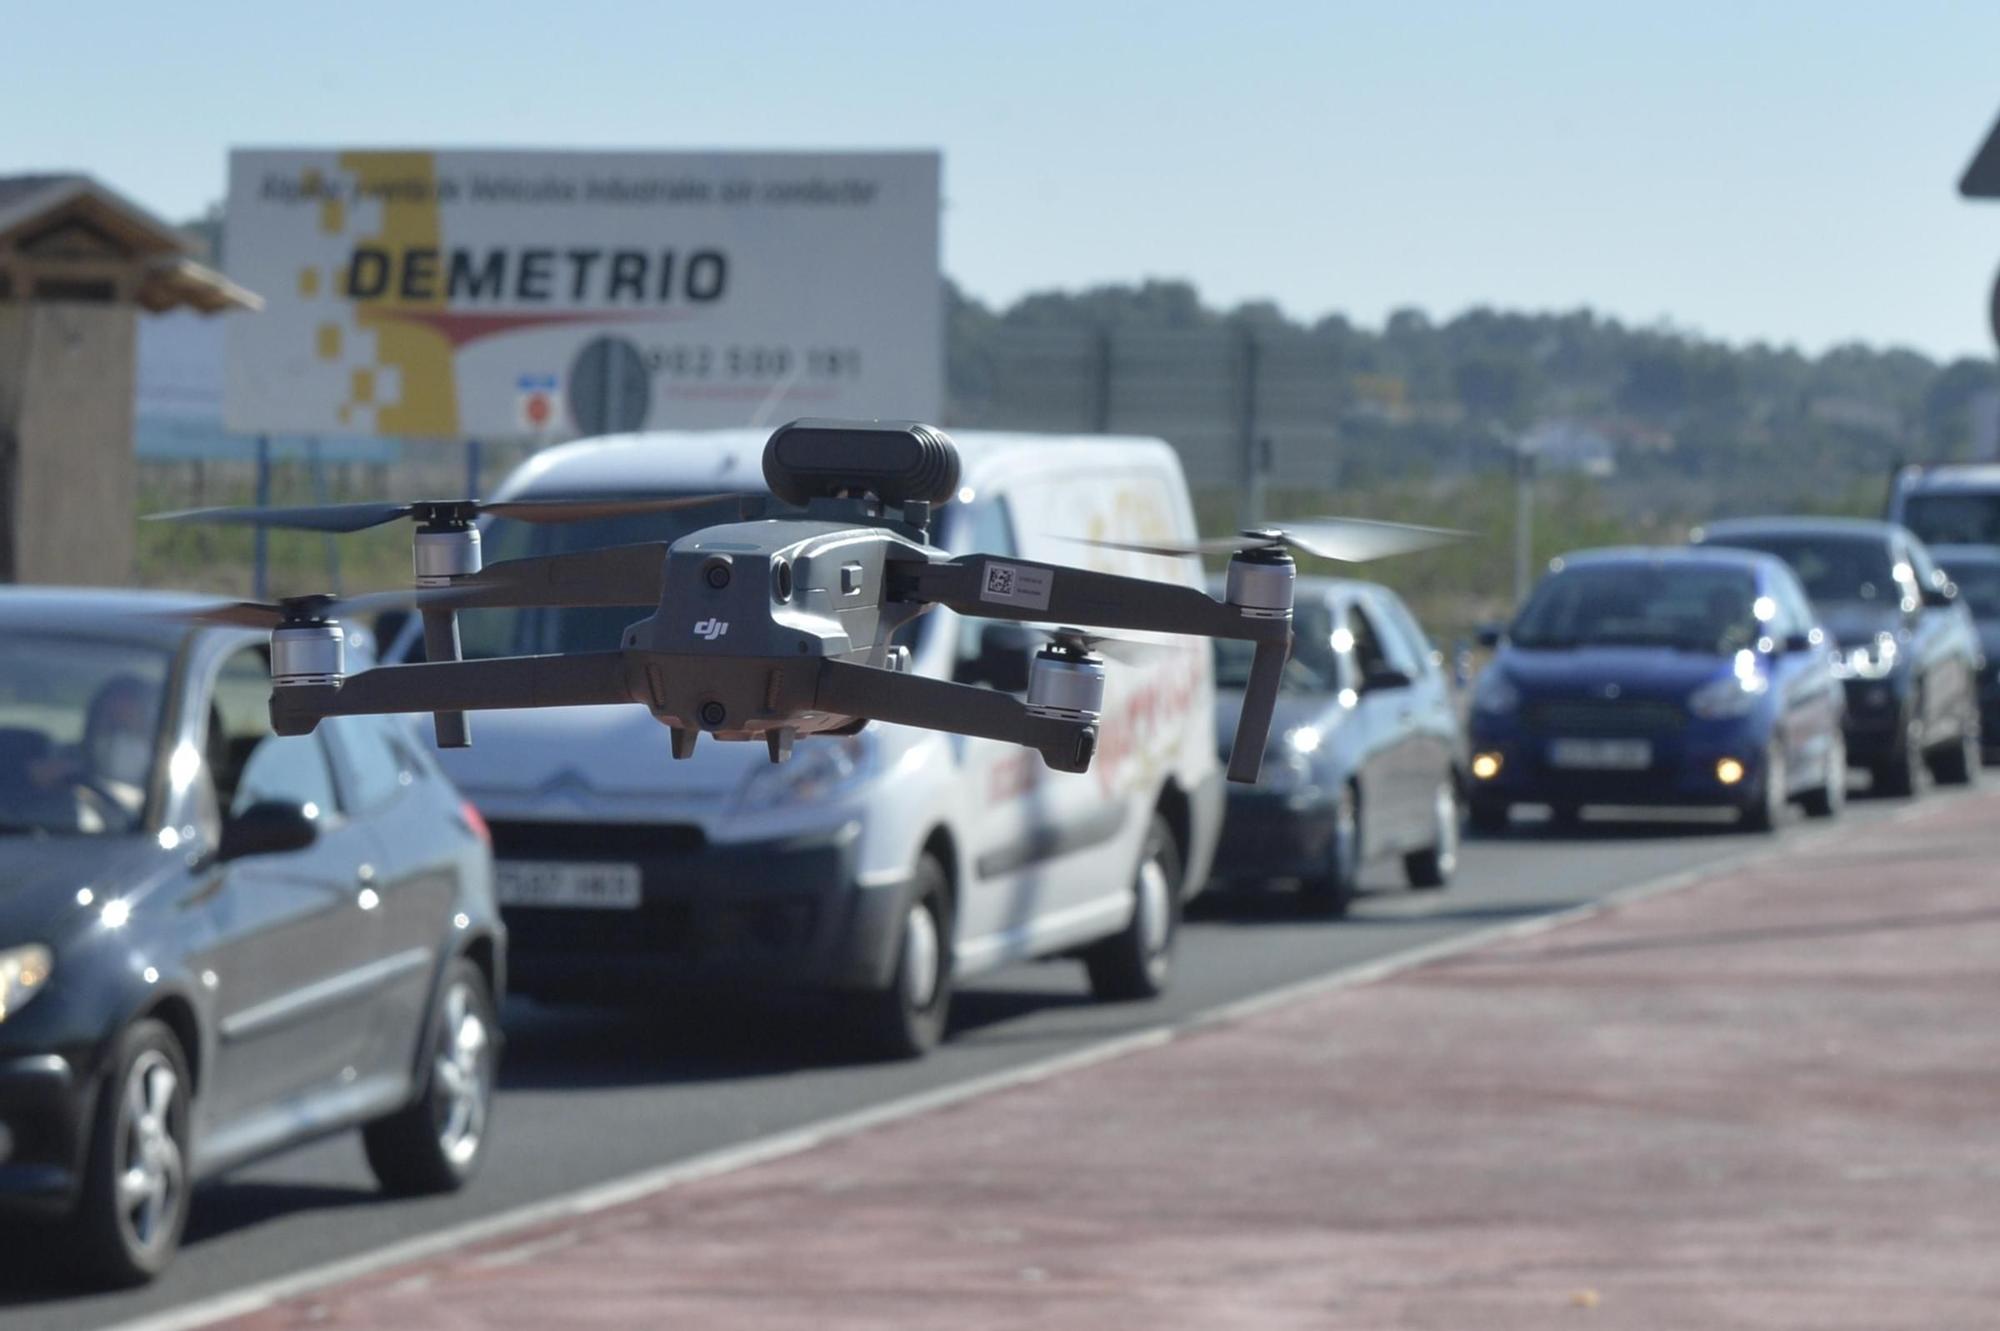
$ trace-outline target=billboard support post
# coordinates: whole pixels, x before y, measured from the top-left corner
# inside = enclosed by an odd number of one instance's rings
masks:
[[[268,528],[261,524],[253,528],[253,570],[252,599],[267,600],[269,591],[268,564]],[[255,505],[261,508],[270,505],[271,477],[270,444],[268,435],[259,434],[256,442]]]
[[[469,438],[466,444],[465,469],[465,496],[470,499],[481,499],[482,444],[478,438]]]

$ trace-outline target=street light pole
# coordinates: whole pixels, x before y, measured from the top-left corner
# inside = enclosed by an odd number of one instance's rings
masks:
[[[1524,442],[1517,440],[1514,448],[1515,466],[1514,580],[1514,599],[1517,606],[1526,600],[1532,581],[1535,458]]]

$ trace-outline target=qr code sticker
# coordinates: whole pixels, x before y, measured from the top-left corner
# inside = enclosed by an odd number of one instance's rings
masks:
[[[986,564],[980,599],[989,602],[1034,609],[1048,609],[1053,585],[1053,572],[1046,568],[993,561]]]

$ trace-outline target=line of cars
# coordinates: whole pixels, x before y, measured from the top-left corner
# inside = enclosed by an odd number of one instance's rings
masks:
[[[1415,889],[1444,887],[1457,869],[1462,815],[1491,830],[1515,803],[1728,804],[1765,827],[1791,798],[1837,813],[1850,756],[1894,777],[1902,750],[1856,728],[1871,689],[1886,689],[1933,767],[1977,755],[1973,674],[1933,675],[1920,661],[1967,661],[1962,607],[1894,528],[1875,635],[1835,647],[1832,572],[1792,552],[1741,548],[1802,533],[1717,527],[1693,550],[1590,553],[1565,560],[1532,594],[1472,695],[1469,744],[1456,688],[1410,610],[1386,588],[1343,579],[1300,579],[1294,651],[1261,785],[1225,795],[1219,773],[1249,664],[1235,644],[1157,643],[1109,676],[1100,754],[1091,773],[1064,777],[1012,746],[887,726],[804,745],[782,766],[751,746],[711,744],[676,762],[663,729],[635,708],[479,714],[471,751],[434,751],[412,718],[340,718],[295,739],[269,733],[267,643],[256,633],[184,624],[189,597],[14,590],[0,597],[0,1215],[65,1227],[67,1254],[105,1284],[148,1279],[172,1257],[195,1180],[306,1139],[359,1127],[373,1171],[390,1192],[449,1191],[470,1178],[487,1150],[505,991],[549,1001],[660,1003],[792,989],[833,1010],[862,1053],[918,1055],[942,1037],[958,981],[1025,958],[1075,958],[1099,999],[1147,999],[1168,985],[1183,906],[1197,891],[1289,879],[1315,914],[1344,914],[1366,865],[1395,865]],[[1155,441],[965,435],[963,490],[939,515],[940,541],[955,548],[1074,560],[1064,535],[1142,542],[1193,536],[1193,513],[1174,453]],[[763,435],[746,431],[595,440],[539,453],[503,484],[501,497],[714,493],[754,475]],[[906,631],[913,670],[1018,692],[1037,633],[936,612]],[[589,649],[651,608],[466,612],[467,656]],[[715,518],[701,511],[550,527],[491,521],[483,533],[492,558],[675,537]],[[1102,550],[1100,567],[1200,584],[1197,560]],[[1968,550],[1955,568],[1987,603],[2000,591],[2000,561]],[[381,624],[387,659],[421,656],[418,625]]]

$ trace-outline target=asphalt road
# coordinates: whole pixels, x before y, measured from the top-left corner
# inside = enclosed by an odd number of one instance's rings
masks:
[[[1468,843],[1456,885],[1446,893],[1405,893],[1394,869],[1371,872],[1372,890],[1341,923],[1303,920],[1280,893],[1201,904],[1183,934],[1173,991],[1163,1002],[1099,1006],[1088,1000],[1080,966],[1072,961],[1025,966],[976,981],[960,994],[951,1041],[925,1061],[885,1065],[843,1063],[811,1011],[689,1012],[640,1016],[511,1005],[506,1015],[509,1039],[492,1152],[476,1184],[455,1198],[385,1201],[374,1191],[355,1134],[346,1134],[220,1180],[198,1192],[184,1250],[168,1276],[146,1290],[114,1296],[81,1296],[43,1286],[16,1260],[0,1267],[0,1330],[101,1327],[279,1277],[533,1201],[1079,1048],[1113,1036],[1192,1018],[1235,1000],[1458,934],[1579,905],[1619,889],[1757,849],[1761,840],[1713,825],[1593,822],[1571,834],[1520,824],[1508,838]],[[1845,817],[1861,822],[1891,815],[1899,803],[1864,799],[1851,805]],[[1795,820],[1778,835],[1778,846],[1812,834],[1812,825]]]

